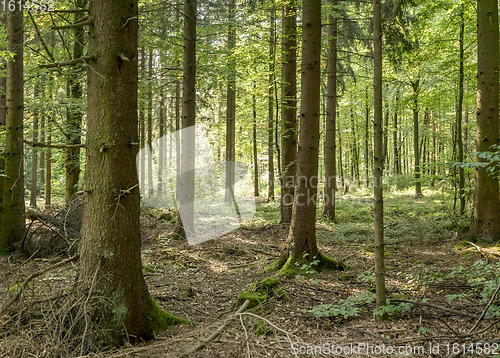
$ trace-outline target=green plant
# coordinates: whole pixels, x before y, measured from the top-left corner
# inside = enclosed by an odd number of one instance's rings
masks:
[[[313,315],[319,317],[336,317],[340,316],[345,319],[358,316],[363,310],[363,306],[370,303],[374,302],[376,296],[372,293],[367,291],[362,293],[358,293],[356,296],[347,298],[346,300],[341,299],[337,305],[331,304],[319,305],[308,311]]]
[[[390,314],[394,316],[402,315],[407,312],[411,310],[412,306],[411,304],[402,302],[402,303],[395,304],[391,304],[378,308],[373,311],[373,316],[376,317],[386,317]]]

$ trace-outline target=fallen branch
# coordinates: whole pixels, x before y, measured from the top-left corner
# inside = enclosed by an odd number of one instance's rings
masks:
[[[457,310],[429,303],[422,302],[409,300],[401,299],[392,299],[389,301],[394,302],[402,302],[429,307],[441,310],[447,312],[475,319],[479,319],[479,316],[470,313]],[[484,319],[494,319],[494,317],[488,317]]]
[[[486,263],[490,263],[489,262],[488,258],[481,248],[477,245],[469,241],[468,240],[468,244],[469,244],[475,248],[476,248],[476,249],[486,261]]]
[[[209,343],[219,336],[224,330],[230,322],[233,319],[237,317],[246,310],[250,303],[251,302],[247,299],[234,315],[229,317],[218,329],[207,338],[203,340],[197,345],[184,354],[180,356],[180,358],[187,357],[201,349],[202,349]]]
[[[493,294],[490,300],[480,316],[475,323],[468,333],[471,334],[474,329],[476,328],[479,323],[484,317],[489,308],[495,299],[498,292],[499,292],[500,288],[500,284],[499,284]]]
[[[35,278],[44,274],[47,272],[65,265],[78,259],[80,254],[77,254],[67,259],[53,265],[47,267],[30,275],[22,284],[18,290],[15,296],[13,296],[11,300],[4,305],[0,311],[0,315],[2,315],[14,302],[18,300],[22,293],[23,293],[26,286],[29,282]]]

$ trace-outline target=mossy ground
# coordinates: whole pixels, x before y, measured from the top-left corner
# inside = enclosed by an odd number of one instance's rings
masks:
[[[166,313],[159,307],[154,299],[152,299],[152,304],[153,306],[150,312],[148,317],[151,323],[154,334],[160,333],[166,330],[171,326],[179,324],[193,324],[188,320]]]
[[[297,257],[289,256],[287,260],[279,270],[278,275],[281,277],[293,277],[318,273],[319,271],[326,270],[344,270],[348,267],[338,261],[323,254],[318,252],[317,257],[316,255],[311,262],[304,257]],[[279,259],[276,263],[276,267],[278,263]]]

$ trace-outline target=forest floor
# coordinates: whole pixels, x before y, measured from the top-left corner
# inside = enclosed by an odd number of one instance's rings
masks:
[[[374,317],[373,202],[368,193],[361,191],[337,198],[337,223],[329,221],[318,215],[317,236],[321,252],[348,265],[347,271],[329,271],[280,279],[280,284],[290,300],[273,299],[241,315],[234,315],[234,304],[239,293],[248,290],[250,284],[270,276],[276,277],[276,272],[263,272],[264,267],[279,257],[287,239],[287,226],[279,224],[279,207],[277,203],[259,203],[254,220],[243,227],[221,238],[193,246],[169,238],[174,226],[166,212],[158,209],[144,209],[142,213],[142,244],[143,270],[152,296],[165,311],[190,320],[196,324],[174,326],[151,341],[100,354],[96,357],[180,357],[227,323],[220,336],[189,357],[329,357],[446,357],[464,347],[474,354],[487,347],[479,344],[500,338],[498,321],[489,316],[479,322],[470,336],[466,336],[481,314],[498,283],[499,272],[497,243],[477,242],[466,234],[471,218],[459,218],[453,214],[453,196],[443,190],[425,190],[424,197],[415,199],[410,191],[388,193],[385,202],[386,280],[389,299],[419,301],[417,305],[392,301],[386,321]],[[0,322],[0,356],[17,357],[50,357],[42,352],[47,341],[30,335],[26,326],[18,322],[18,333],[1,325],[9,320],[3,316]],[[70,284],[74,269],[69,266],[49,275],[53,286]],[[34,261],[23,264],[21,271],[24,278],[49,263]],[[265,326],[265,334],[257,335],[254,326],[261,319]],[[493,342],[488,356],[500,355]],[[1,262],[2,270],[8,271],[12,264]],[[493,315],[500,313],[495,304],[489,310]],[[0,280],[3,293],[8,280]],[[22,348],[32,338],[32,347]],[[421,303],[435,304],[438,308],[426,306]],[[48,281],[46,277],[34,285]]]

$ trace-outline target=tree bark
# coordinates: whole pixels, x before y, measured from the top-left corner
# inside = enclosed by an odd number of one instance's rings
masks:
[[[0,76],[0,131],[3,130],[6,124],[6,76]],[[4,190],[4,177],[0,175],[0,226],[3,220],[4,208],[3,204]],[[4,237],[1,228],[0,230],[0,255],[4,249],[8,253],[8,241],[7,237]],[[6,13],[3,12],[3,8],[0,8],[0,25],[5,29],[6,21],[5,17]],[[4,156],[0,156],[0,174],[4,174],[5,165],[5,161],[3,157]],[[0,63],[0,72],[4,72],[6,68],[6,64],[3,59]],[[0,50],[6,50],[3,46]]]
[[[66,191],[65,195],[66,203],[71,202],[76,196],[78,189],[78,184],[80,176],[80,148],[66,149]],[[68,128],[70,128],[71,137],[68,144],[72,145],[81,144],[82,124],[82,114],[80,108],[74,106],[70,110],[68,118]],[[85,32],[83,27],[77,27],[73,29],[74,42],[73,47],[73,58],[75,59],[83,57],[84,43],[84,36]],[[73,69],[74,72],[70,74],[69,79],[71,98],[77,101],[82,98],[82,88],[79,77],[80,67]],[[86,7],[87,0],[83,1],[76,1],[76,6],[82,9]],[[79,19],[81,14],[75,12],[74,19],[75,24]]]
[[[492,145],[499,145],[499,64],[499,45],[498,0],[477,0],[478,51],[477,88],[477,109],[476,152],[483,152],[493,151]],[[498,179],[494,175],[490,175],[488,170],[494,170],[493,163],[486,167],[475,167],[475,186],[474,209],[472,231],[475,235],[497,240],[500,236],[500,218],[499,185]],[[481,163],[486,160],[476,155],[476,162]]]
[[[184,3],[184,43],[183,66],[183,88],[182,123],[183,133],[181,141],[181,193],[179,210],[182,217],[182,223],[185,231],[192,234],[195,233],[194,223],[195,167],[195,143],[194,130],[192,136],[183,135],[187,133],[186,129],[195,126],[195,114],[196,94],[195,90],[196,78],[196,24],[197,4],[197,0],[186,0]]]
[[[256,100],[256,96],[254,92],[252,95],[252,102],[253,124],[253,153],[254,175],[254,197],[259,197],[259,178],[258,159],[257,136],[257,119]],[[254,90],[255,92],[256,86],[254,81]]]
[[[157,177],[158,183],[158,195],[161,197],[163,193],[163,173],[165,169],[165,160],[166,156],[165,147],[166,138],[163,138],[165,134],[165,105],[164,90],[163,86],[160,86],[159,115],[159,142],[158,179]]]
[[[275,17],[274,0],[271,0],[272,9],[271,10],[270,24],[269,43],[269,58],[268,103],[268,183],[268,201],[274,201],[274,176],[275,178],[274,170],[274,142],[273,138],[274,132],[274,93],[275,67],[274,63],[275,41]]]
[[[284,5],[283,22],[282,61],[282,105],[281,109],[282,125],[282,135],[281,139],[282,155],[281,210],[281,223],[287,223],[291,222],[295,183],[297,168],[297,123],[296,118],[297,108],[296,89],[297,45],[297,22],[296,17],[297,8],[295,0],[290,0]]]
[[[137,0],[97,0],[90,2],[90,15],[94,20],[94,26],[90,26],[90,48],[100,55],[89,63],[88,78],[88,100],[84,214],[80,252],[81,266],[79,285],[81,291],[88,292],[92,283],[95,295],[106,297],[110,304],[100,303],[99,314],[94,314],[95,323],[108,329],[109,337],[102,337],[106,343],[119,344],[124,336],[138,338],[151,336],[153,332],[151,317],[153,304],[141,271],[141,263],[139,205],[140,196],[135,159],[139,148],[129,143],[138,142],[137,127],[137,51],[138,7]],[[121,60],[120,53],[129,60]]]
[[[139,97],[139,116],[140,138],[140,148],[145,148],[146,139],[146,132],[145,128],[146,124],[145,115],[145,111],[143,101]],[[146,178],[145,161],[146,159],[144,151],[141,151],[140,158],[140,185],[141,195],[146,196]],[[141,47],[140,52],[141,63],[140,64],[140,77],[143,82],[145,79],[146,56],[144,47]]]
[[[401,163],[400,154],[398,148],[399,148],[398,135],[398,113],[399,105],[398,107],[399,99],[399,91],[397,91],[396,96],[396,103],[394,111],[394,126],[393,139],[394,149],[393,147],[394,153],[394,173],[397,174],[401,174]]]
[[[23,239],[25,232],[25,217],[23,155],[24,150],[23,135],[23,116],[24,112],[23,79],[23,11],[16,5],[15,10],[7,12],[7,50],[13,54],[13,58],[8,57],[6,68],[6,135],[5,158],[4,197],[3,201],[4,211],[0,231],[3,239],[0,243],[0,254],[5,254],[14,249],[16,244]]]
[[[374,205],[375,251],[375,270],[376,292],[376,299],[377,307],[386,306],[386,300],[385,273],[384,250],[384,230],[383,217],[384,213],[383,204],[383,172],[384,166],[383,149],[382,104],[382,29],[381,0],[373,0],[373,24],[374,32],[373,36],[374,46],[374,161],[374,197],[375,201]]]
[[[234,193],[235,175],[235,110],[236,105],[235,101],[236,79],[236,64],[233,52],[236,46],[236,31],[235,18],[236,4],[235,0],[230,0],[228,8],[228,19],[229,23],[228,42],[228,47],[230,59],[228,68],[227,99],[226,126],[226,165],[225,180],[226,184],[225,201],[227,203],[231,203],[233,199],[231,194]]]
[[[368,189],[369,185],[369,116],[368,95],[368,91],[366,88],[365,95],[366,93],[365,114],[365,164],[365,168],[366,186]]]
[[[153,82],[153,52],[150,48],[148,55],[148,91],[147,96],[148,100],[147,117],[147,143],[150,153],[148,157],[148,197],[152,197],[154,195],[153,172],[153,152],[152,143],[153,120],[152,116],[153,108],[153,92],[152,88]]]
[[[32,158],[31,177],[30,200],[30,207],[36,207],[37,205],[36,200],[37,196],[38,162],[38,151],[36,147],[32,147]],[[39,110],[37,109],[33,111],[33,143],[38,142],[39,130]],[[39,83],[35,80],[34,98],[39,99]]]
[[[414,162],[415,190],[415,197],[421,197],[422,195],[420,177],[421,177],[420,168],[420,161],[419,138],[419,122],[418,97],[420,89],[419,87],[420,81],[416,80],[410,83],[413,89],[413,106],[414,138]]]
[[[459,57],[459,89],[457,109],[457,128],[458,162],[462,163],[464,160],[463,141],[462,134],[462,110],[463,106],[464,84],[464,63],[463,65],[464,57],[464,15],[462,10],[460,16],[461,24],[460,24]],[[465,193],[464,186],[465,188],[464,170],[463,166],[459,166],[459,186],[460,208],[460,215],[464,215],[465,205]]]

